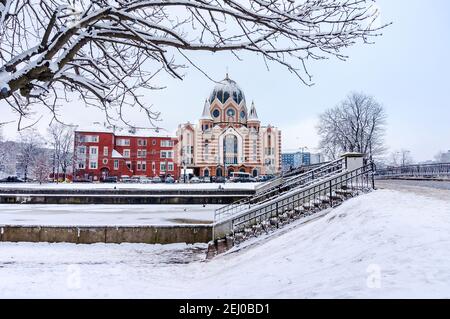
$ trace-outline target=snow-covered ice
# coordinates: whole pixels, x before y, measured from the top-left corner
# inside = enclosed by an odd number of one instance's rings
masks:
[[[186,245],[101,244],[89,245],[61,244],[0,243],[0,297],[47,297],[78,298],[85,297],[202,298],[314,298],[328,297],[339,298],[405,298],[428,297],[450,298],[450,201],[404,191],[378,190],[347,201],[324,216],[303,225],[292,225],[293,229],[286,231],[282,229],[268,240],[258,241],[244,249],[220,256],[208,262],[202,261],[205,245],[190,246]],[[179,257],[182,252],[189,263],[181,264]]]
[[[0,204],[0,225],[30,225],[53,226],[130,226],[180,224],[212,223],[214,219],[214,210],[223,205],[113,205],[64,205],[42,204],[23,205],[17,204]]]

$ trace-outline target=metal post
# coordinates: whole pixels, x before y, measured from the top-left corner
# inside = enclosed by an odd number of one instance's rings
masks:
[[[373,160],[371,163],[371,173],[372,185],[372,189],[375,189],[374,174],[375,166]]]
[[[333,207],[332,191],[332,183],[330,179],[329,185],[330,183],[329,187],[330,195],[330,207]]]

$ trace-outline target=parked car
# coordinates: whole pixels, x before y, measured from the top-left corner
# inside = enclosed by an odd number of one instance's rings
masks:
[[[77,178],[73,180],[73,183],[92,183],[92,180],[84,178]]]
[[[103,179],[103,183],[117,183],[118,179],[117,176],[109,176]]]
[[[200,179],[202,183],[210,183],[211,181],[211,177],[207,176],[203,177]]]
[[[140,183],[147,184],[148,184],[152,183],[152,179],[149,177],[143,177],[140,179]]]
[[[25,181],[21,179],[16,176],[9,176],[0,180],[1,183],[22,183]]]
[[[120,179],[121,182],[124,183],[131,183],[133,182],[131,178],[127,175],[122,175]]]
[[[261,182],[265,182],[270,180],[271,179],[275,177],[272,175],[261,175],[257,177],[256,181]]]
[[[131,177],[131,181],[134,183],[141,183],[141,181],[146,177],[142,176],[138,176],[136,175]]]
[[[226,178],[222,176],[219,176],[215,178],[214,182],[217,183],[224,183],[226,182]]]
[[[175,179],[171,176],[167,176],[165,179],[165,183],[175,183]]]
[[[152,183],[161,183],[162,181],[162,179],[160,177],[156,176],[154,178],[153,176]]]
[[[190,183],[200,183],[200,179],[197,177],[195,176],[190,179]]]

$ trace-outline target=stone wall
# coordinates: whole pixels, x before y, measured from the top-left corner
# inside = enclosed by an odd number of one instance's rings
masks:
[[[208,243],[212,238],[212,225],[168,225],[166,226],[138,226],[134,227],[122,226],[118,227],[102,226],[83,227],[61,226],[0,226],[0,241],[5,242],[62,242],[82,244],[101,243],[145,243],[150,244],[191,243]]]

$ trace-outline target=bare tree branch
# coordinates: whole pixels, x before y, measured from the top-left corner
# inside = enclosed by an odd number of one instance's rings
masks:
[[[70,1],[54,0],[0,0],[0,100],[6,100],[20,118],[32,116],[31,106],[43,104],[56,115],[58,105],[53,98],[67,100],[69,92],[77,93],[87,105],[95,105],[105,111],[108,122],[117,120],[128,123],[122,112],[124,106],[137,107],[143,110],[153,126],[159,115],[141,101],[137,92],[141,89],[160,89],[161,85],[152,85],[155,75],[163,71],[175,78],[183,79],[180,70],[186,67],[179,60],[185,61],[199,69],[189,57],[190,52],[205,51],[215,52],[228,51],[238,57],[237,52],[246,51],[260,55],[266,64],[272,62],[282,65],[307,85],[311,85],[311,76],[308,72],[307,62],[312,59],[325,59],[333,56],[344,61],[347,57],[342,50],[360,41],[368,44],[370,38],[378,36],[383,27],[374,27],[373,23],[378,14],[372,7],[372,1],[356,0],[317,0],[313,1],[275,0],[134,0],[130,1],[114,0],[74,0]]]

